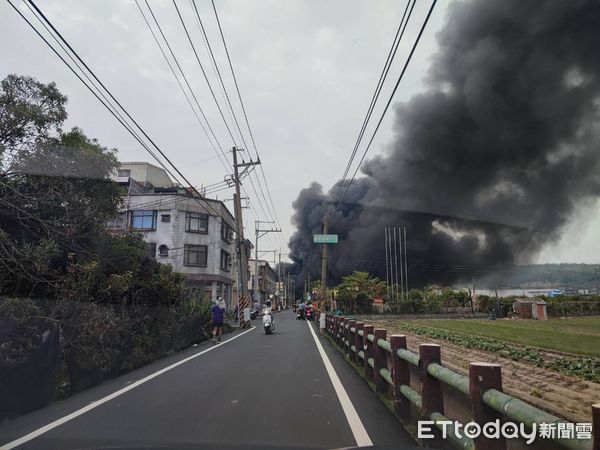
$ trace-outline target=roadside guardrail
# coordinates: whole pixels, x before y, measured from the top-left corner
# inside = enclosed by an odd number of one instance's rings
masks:
[[[387,330],[346,317],[326,315],[326,331],[348,359],[364,371],[364,377],[374,384],[377,393],[392,400],[395,413],[402,422],[407,423],[415,420],[432,420],[439,429],[443,423],[454,422],[449,411],[445,411],[442,385],[451,386],[465,400],[469,402],[472,420],[480,425],[500,419],[521,423],[530,428],[535,424],[555,424],[561,428],[573,428],[574,425],[503,392],[502,383],[501,365],[483,362],[470,363],[468,376],[452,371],[441,364],[441,346],[437,344],[420,344],[418,354],[407,350],[406,335],[390,335],[388,341]],[[560,438],[558,434],[551,440],[556,448],[600,450],[600,403],[592,406],[592,439]],[[472,440],[463,434],[459,437],[452,431],[455,427],[447,426],[448,440],[458,448],[472,450],[504,450],[508,447],[504,438],[489,438],[482,434]],[[418,371],[418,389],[411,388],[411,365]],[[414,417],[413,409],[418,417]]]

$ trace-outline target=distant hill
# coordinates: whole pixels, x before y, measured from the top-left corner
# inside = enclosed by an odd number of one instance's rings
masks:
[[[531,265],[520,265],[498,271],[493,274],[481,277],[476,280],[478,285],[485,285],[492,289],[496,285],[504,287],[534,288],[557,287],[563,287],[567,288],[571,286],[575,289],[586,288],[594,288],[596,285],[596,278],[600,276],[600,265],[582,264],[533,264]]]

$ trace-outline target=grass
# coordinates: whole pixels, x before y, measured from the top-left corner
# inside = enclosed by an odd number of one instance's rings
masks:
[[[415,324],[458,332],[464,334],[482,336],[527,346],[533,346],[545,349],[596,357],[600,357],[600,318],[595,317],[591,318],[578,318],[550,319],[546,321],[526,320],[416,320]]]

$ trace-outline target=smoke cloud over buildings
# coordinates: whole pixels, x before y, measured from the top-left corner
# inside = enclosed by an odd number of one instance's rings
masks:
[[[340,244],[331,247],[330,277],[336,278],[357,268],[385,277],[384,227],[405,225],[407,229],[409,274],[413,286],[435,281],[448,283],[496,267],[529,262],[546,246],[556,241],[574,214],[597,200],[600,184],[600,2],[560,0],[525,2],[516,0],[472,1],[456,1],[450,6],[446,24],[437,36],[439,47],[426,76],[428,90],[394,107],[394,137],[385,154],[368,159],[330,222],[330,232],[339,234]],[[322,215],[341,197],[340,181],[327,193],[315,182],[301,192],[294,203],[296,231],[290,241],[292,257],[300,274],[319,273],[319,252],[312,240],[312,234],[320,232]]]

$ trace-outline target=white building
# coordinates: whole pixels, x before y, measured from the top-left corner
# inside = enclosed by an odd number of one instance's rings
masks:
[[[222,201],[198,197],[185,188],[174,186],[164,170],[147,163],[123,163],[117,175],[113,178],[127,189],[128,193],[123,202],[122,211],[114,222],[109,225],[115,231],[135,230],[142,233],[147,244],[149,256],[156,258],[159,262],[172,265],[175,271],[185,275],[189,285],[200,290],[214,300],[219,296],[224,299],[228,308],[232,308],[232,285],[236,282],[232,268],[232,256],[234,252],[234,239],[235,219]],[[166,187],[156,187],[161,183]]]

